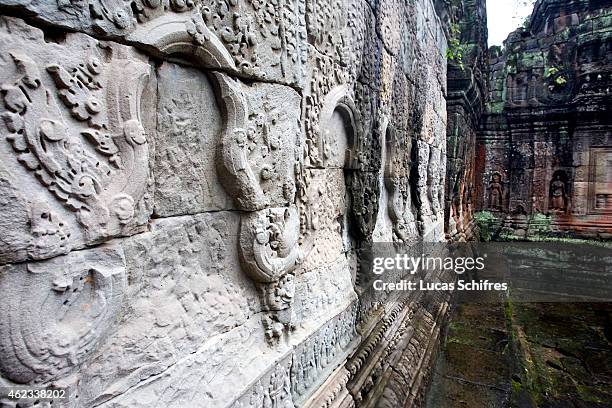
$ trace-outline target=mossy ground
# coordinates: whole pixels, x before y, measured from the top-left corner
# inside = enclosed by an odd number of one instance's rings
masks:
[[[428,394],[427,403],[428,408],[453,408],[457,407],[484,408],[597,408],[612,407],[612,304],[564,303],[500,303],[466,304],[459,305],[452,318],[439,360],[436,365],[433,382]]]
[[[612,345],[611,330],[612,304],[568,303],[517,303],[508,308],[507,318],[511,332],[512,345],[516,370],[517,387],[513,388],[511,407],[612,407]]]

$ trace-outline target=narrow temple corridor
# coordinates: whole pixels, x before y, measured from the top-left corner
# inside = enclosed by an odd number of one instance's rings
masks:
[[[612,27],[612,0],[0,0],[0,408],[423,408],[612,408]],[[474,269],[497,278],[513,278],[524,288],[549,295],[555,304],[510,303],[502,297],[515,288],[481,280],[464,289],[459,282]],[[502,1],[533,9],[501,43],[491,41],[489,15],[499,15]],[[558,295],[574,296],[576,289],[607,305],[562,303]],[[483,247],[493,243],[509,251],[491,250],[485,263]],[[480,298],[455,302],[463,293]]]

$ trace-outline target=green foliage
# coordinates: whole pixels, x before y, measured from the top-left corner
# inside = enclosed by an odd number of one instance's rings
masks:
[[[544,76],[546,78],[550,78],[556,75],[559,71],[560,70],[556,67],[550,67],[546,69]]]
[[[446,54],[447,60],[455,62],[459,66],[462,71],[464,70],[463,55],[464,51],[464,47],[460,41],[460,37],[461,31],[458,24],[454,23],[450,27],[450,37]]]
[[[494,224],[496,220],[495,216],[490,212],[486,211],[482,211],[474,214],[474,218],[479,228],[480,234],[480,240],[484,242],[491,241],[493,233],[492,229]]]
[[[558,67],[552,66],[554,67],[549,67],[545,70],[544,74],[544,78],[548,80],[552,90],[555,87],[563,87],[568,81],[566,77],[562,73]]]
[[[475,214],[474,217],[478,222],[486,222],[490,221],[495,220],[495,217],[491,212],[487,211],[480,211]]]

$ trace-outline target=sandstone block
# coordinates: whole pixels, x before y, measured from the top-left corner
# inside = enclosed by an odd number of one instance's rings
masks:
[[[0,145],[0,156],[2,160],[2,188],[17,199],[0,216],[4,220],[0,225],[7,225],[9,219],[22,220],[15,223],[12,234],[18,234],[22,238],[3,242],[1,262],[42,259],[119,236],[126,236],[143,231],[146,226],[152,207],[151,174],[148,155],[152,154],[154,129],[149,115],[151,103],[155,101],[154,82],[148,61],[131,48],[115,44],[102,43],[82,34],[69,34],[59,43],[46,41],[41,30],[29,26],[19,19],[4,17],[0,21],[0,53],[4,56],[0,76],[2,99],[0,131],[3,141]]]

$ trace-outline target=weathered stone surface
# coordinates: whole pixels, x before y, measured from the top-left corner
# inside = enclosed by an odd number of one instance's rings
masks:
[[[1,9],[27,20],[3,16],[0,34],[2,103],[5,120],[0,128],[0,265],[0,287],[9,293],[10,305],[0,319],[2,329],[46,300],[38,292],[51,292],[55,303],[70,294],[67,284],[49,288],[50,276],[86,277],[74,287],[102,291],[113,282],[112,293],[91,302],[95,328],[81,322],[91,309],[71,310],[71,320],[65,320],[75,358],[38,356],[61,330],[42,331],[31,318],[24,333],[0,334],[0,385],[15,383],[69,386],[73,399],[52,406],[87,407],[267,407],[375,405],[379,399],[389,406],[419,403],[446,314],[448,300],[374,291],[361,257],[374,241],[404,243],[443,239],[446,160],[446,22],[433,1],[296,0],[262,1],[93,0],[56,2],[0,0]],[[33,343],[33,364],[13,356]],[[89,286],[89,274],[107,285]],[[36,286],[28,294],[14,288]],[[35,342],[28,337],[38,330],[42,333]]]
[[[189,68],[170,63],[165,63],[158,69],[159,83],[159,100],[157,124],[158,137],[156,141],[155,180],[155,213],[160,216],[188,214],[214,210],[230,209],[234,206],[216,177],[216,145],[221,135],[223,123],[222,113],[214,94],[213,83],[206,74],[193,68]]]
[[[291,367],[291,391],[293,399],[299,404],[303,403],[307,398],[310,392],[320,386],[338,363],[343,362],[354,349],[357,344],[356,339],[356,315],[357,307],[356,302],[352,304],[336,316],[323,324],[318,330],[295,347]]]
[[[292,202],[295,191],[295,164],[299,159],[299,95],[286,86],[268,84],[258,84],[247,86],[234,81],[235,89],[233,96],[242,103],[242,111],[228,114],[226,104],[220,94],[217,100],[214,88],[219,76],[210,76],[195,69],[166,63],[159,68],[159,96],[158,133],[155,173],[156,187],[155,197],[156,215],[167,216],[237,208],[249,209],[286,205]],[[232,131],[226,124],[239,120],[240,134],[247,150],[245,164],[250,167],[252,188],[255,202],[247,204],[240,196],[238,176],[222,170],[221,180],[216,170],[227,160],[227,154],[220,150],[225,133]],[[233,199],[240,200],[237,205]]]
[[[483,1],[466,1],[463,8],[453,9],[449,17],[455,20],[451,34],[454,40],[459,42],[460,50],[452,49],[448,51],[453,59],[449,61],[447,85],[448,90],[447,101],[447,154],[445,216],[445,232],[448,240],[459,241],[475,239],[477,227],[474,218],[476,198],[476,172],[475,165],[483,158],[476,153],[476,140],[478,128],[488,94],[488,69],[486,35],[486,7]],[[459,50],[461,57],[455,55]]]
[[[112,1],[96,0],[51,2],[43,0],[3,0],[0,4],[18,13],[33,14],[36,19],[48,24],[138,46],[165,57],[183,57],[189,54],[188,61],[205,67],[227,69],[239,75],[283,82],[291,84],[300,84],[303,79],[303,64],[305,60],[305,28],[302,2],[298,0],[283,0],[269,6],[250,0],[242,0],[231,2],[211,0],[152,0]]]
[[[174,217],[157,221],[153,224],[151,232],[131,238],[124,243],[129,285],[127,291],[129,302],[125,305],[118,328],[83,372],[85,380],[81,388],[81,397],[91,404],[96,404],[117,396],[135,387],[145,387],[141,382],[148,378],[164,377],[196,353],[205,353],[201,349],[215,338],[245,324],[249,318],[261,310],[254,286],[240,270],[238,251],[238,230],[239,216],[231,211],[192,216]],[[203,367],[202,374],[213,369],[212,361]],[[151,403],[150,396],[142,399],[141,406]],[[242,327],[243,336],[249,331]]]
[[[125,257],[121,246],[113,244],[104,247],[74,252],[48,260],[0,266],[0,288],[3,294],[0,341],[0,374],[8,380],[18,384],[31,384],[62,380],[80,369],[100,345],[116,323],[126,290],[127,278]]]
[[[567,3],[554,0],[541,0],[536,4],[528,25],[512,33],[506,41],[505,51],[491,50],[490,99],[480,135],[478,148],[485,160],[477,170],[479,188],[477,206],[499,220],[507,219],[509,233],[516,229],[520,238],[542,219],[547,225],[542,234],[566,235],[607,238],[612,231],[609,219],[612,210],[610,198],[611,123],[608,115],[602,113],[610,110],[610,74],[612,67],[608,58],[611,41],[609,33],[611,24],[609,3],[579,1]]]
[[[2,212],[2,219],[22,219],[13,228],[22,238],[4,242],[2,262],[42,259],[114,237],[129,235],[143,231],[151,211],[151,202],[149,153],[154,131],[145,109],[154,99],[154,78],[150,81],[150,68],[145,59],[131,49],[117,44],[105,44],[81,34],[68,34],[60,44],[45,41],[42,31],[27,25],[19,19],[3,17],[0,22],[0,51],[4,57],[1,79],[3,105],[1,131],[4,139],[0,147],[3,159],[3,189],[18,199]],[[28,223],[24,224],[27,211]]]
[[[357,296],[354,286],[355,282],[354,270],[355,262],[352,257],[344,255],[327,264],[305,270],[296,278],[296,298],[295,302],[296,322],[302,325],[310,325],[312,321],[318,318],[324,318],[338,309],[342,309],[350,302],[354,301]]]
[[[269,348],[264,338],[259,321],[251,320],[230,331],[202,342],[197,352],[186,355],[159,375],[146,376],[135,386],[124,391],[119,389],[116,397],[100,405],[104,407],[147,407],[152,406],[177,407],[191,406],[195,407],[226,406],[247,406],[252,402],[253,406],[264,406],[270,399],[281,401],[285,404],[280,406],[292,406],[289,384],[287,362],[277,362],[285,355],[280,351]],[[228,377],[233,380],[232,386],[228,386]]]

